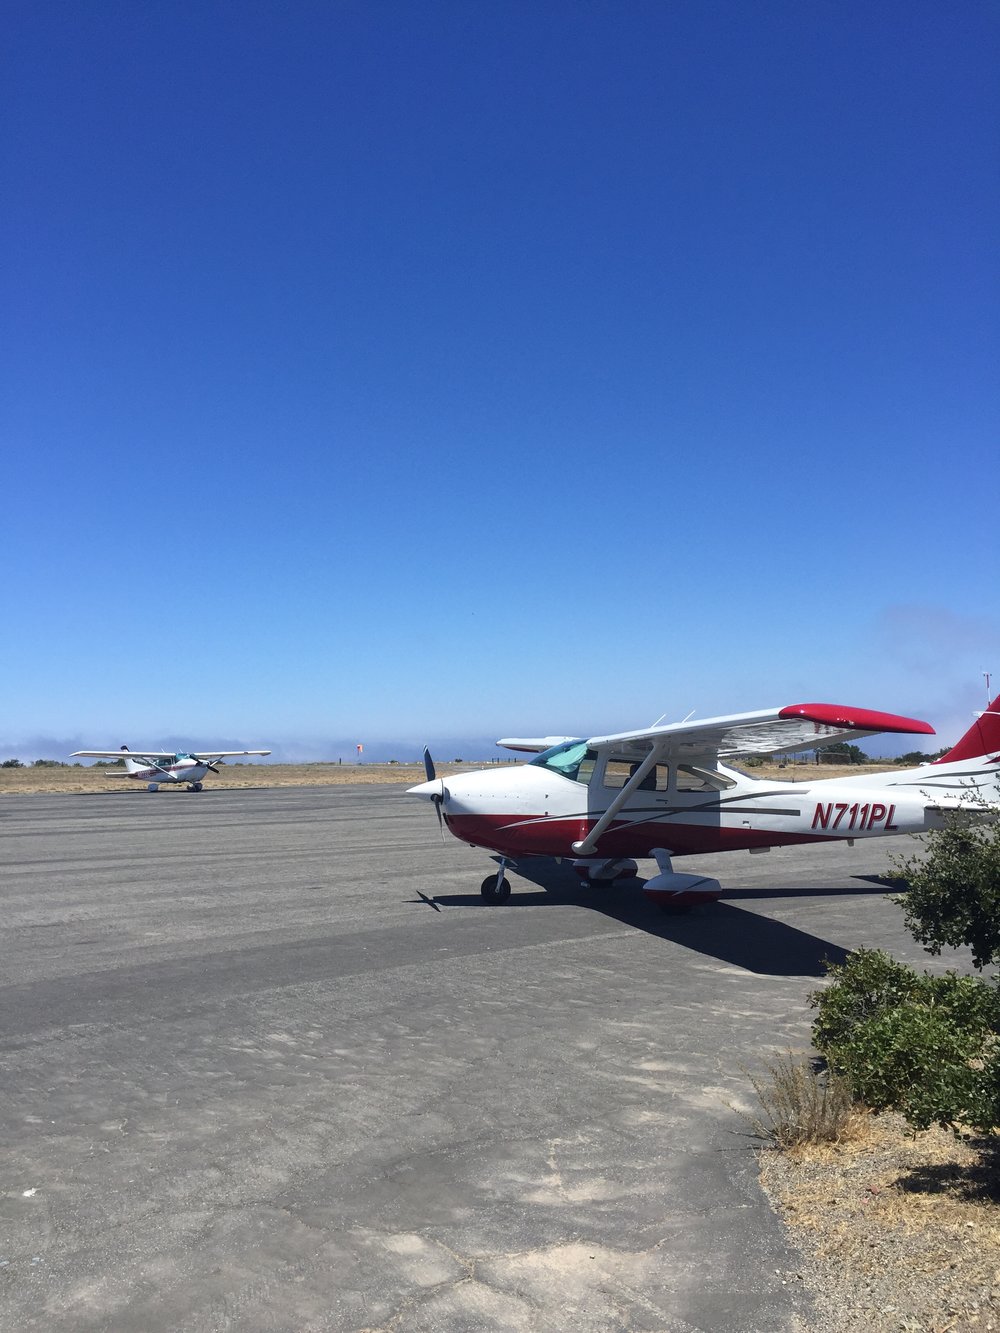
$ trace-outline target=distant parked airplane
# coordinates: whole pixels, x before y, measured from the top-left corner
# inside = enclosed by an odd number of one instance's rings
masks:
[[[122,745],[118,751],[106,750],[89,750],[74,752],[71,757],[110,758],[124,758],[128,778],[146,782],[149,792],[155,792],[162,783],[179,784],[186,783],[189,791],[200,792],[203,786],[202,780],[209,771],[217,773],[216,764],[226,757],[257,755],[264,756],[271,754],[269,750],[215,751],[199,753],[178,753],[157,751],[130,752],[127,746]],[[105,773],[108,778],[121,778],[121,773]]]

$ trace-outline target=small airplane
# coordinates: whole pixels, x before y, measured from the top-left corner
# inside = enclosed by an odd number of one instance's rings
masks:
[[[271,754],[269,750],[217,751],[201,753],[178,753],[159,751],[132,752],[123,744],[119,750],[86,750],[73,753],[72,757],[105,758],[124,758],[127,778],[146,782],[149,792],[156,792],[161,784],[187,784],[188,791],[199,792],[203,789],[203,780],[208,772],[218,773],[217,764],[226,757],[245,756],[265,756]],[[105,773],[105,777],[121,779],[121,772]]]
[[[829,704],[797,704],[590,738],[509,738],[497,744],[537,754],[528,762],[438,779],[428,750],[423,751],[427,780],[407,791],[434,803],[439,819],[458,840],[494,851],[499,868],[482,882],[481,894],[488,902],[505,902],[511,890],[504,871],[521,857],[545,856],[568,860],[587,883],[604,883],[637,876],[636,858],[653,857],[660,872],[643,885],[646,896],[670,912],[717,899],[723,893],[717,879],[673,871],[673,857],[740,849],[763,853],[777,846],[917,833],[941,826],[945,812],[970,806],[1000,816],[1000,695],[945,756],[917,767],[864,776],[789,782],[757,780],[724,761],[734,756],[786,754],[885,732],[918,736],[935,734],[929,723],[888,713]]]

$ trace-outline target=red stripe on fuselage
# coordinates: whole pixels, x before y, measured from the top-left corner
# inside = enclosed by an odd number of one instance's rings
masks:
[[[599,839],[600,855],[648,858],[654,848],[667,848],[678,855],[841,840],[835,836],[806,833],[783,833],[745,828],[697,825],[674,822],[619,823],[611,825]],[[526,854],[573,857],[572,843],[583,839],[597,820],[584,818],[554,819],[544,816],[510,818],[505,815],[464,815],[447,816],[448,829],[460,840],[509,855]]]

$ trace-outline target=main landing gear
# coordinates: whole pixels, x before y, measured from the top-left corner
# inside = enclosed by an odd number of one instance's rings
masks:
[[[669,915],[687,914],[694,905],[716,901],[722,894],[721,886],[717,880],[708,877],[676,872],[672,869],[672,854],[669,849],[657,848],[651,852],[657,863],[659,873],[644,883],[643,891],[646,897]]]
[[[630,858],[607,858],[590,857],[579,858],[571,862],[573,869],[585,884],[594,885],[603,884],[609,886],[616,881],[635,878],[639,870],[636,861]]]
[[[693,906],[715,901],[723,895],[719,882],[709,877],[675,872],[672,866],[672,853],[666,849],[658,848],[653,850],[659,873],[641,885],[645,896],[667,914],[674,915],[689,912]],[[637,870],[636,862],[627,858],[584,858],[573,861],[573,867],[585,882],[593,885],[608,884],[618,880],[635,878]],[[481,886],[481,895],[485,903],[500,904],[509,900],[511,889],[506,877],[507,858],[497,857],[498,870],[484,879]]]

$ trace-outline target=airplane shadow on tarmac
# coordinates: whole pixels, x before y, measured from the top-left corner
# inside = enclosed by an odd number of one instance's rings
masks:
[[[150,793],[144,785],[126,789],[115,789],[104,791],[63,792],[58,794],[79,797],[89,797],[105,799],[119,797],[132,798],[143,797],[147,798],[167,792],[174,794],[198,795],[203,798],[211,794],[271,790],[275,789],[265,785],[233,787],[216,786],[199,793],[190,792],[178,784],[162,783],[161,792]]]
[[[437,895],[432,899],[420,894],[421,899],[436,910],[467,907],[503,911],[555,902],[583,907],[641,931],[751,972],[769,975],[825,977],[827,963],[843,964],[850,952],[844,947],[788,924],[734,905],[741,900],[843,896],[882,896],[902,885],[873,876],[853,877],[860,883],[849,891],[820,887],[730,890],[723,895],[726,900],[695,907],[688,915],[669,916],[649,902],[640,892],[645,881],[639,877],[627,886],[590,887],[580,884],[572,869],[539,858],[538,862],[523,862],[516,872],[508,871],[514,892],[503,905],[487,905],[479,894]],[[518,880],[528,880],[538,886],[541,892],[518,892]]]

